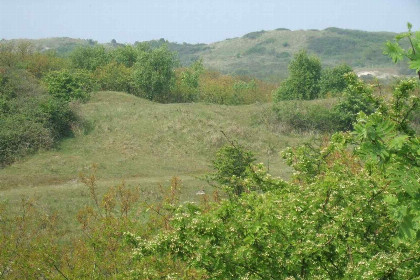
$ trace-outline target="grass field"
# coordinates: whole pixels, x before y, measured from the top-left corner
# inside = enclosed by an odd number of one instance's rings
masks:
[[[90,102],[80,105],[78,110],[85,123],[84,128],[76,128],[74,137],[63,140],[54,150],[42,151],[0,170],[0,201],[9,201],[10,205],[18,207],[21,197],[34,197],[39,205],[49,211],[57,212],[63,219],[63,226],[66,231],[71,231],[76,222],[74,218],[78,210],[89,201],[88,189],[80,182],[79,173],[89,173],[92,165],[97,164],[98,191],[103,192],[109,187],[117,185],[124,181],[128,186],[140,187],[144,200],[153,199],[160,185],[168,185],[172,176],[179,176],[183,182],[183,199],[197,199],[195,194],[198,190],[210,188],[207,183],[199,178],[211,171],[211,161],[216,151],[228,142],[221,132],[225,132],[231,140],[236,140],[255,153],[259,162],[269,164],[271,174],[277,176],[288,177],[291,171],[283,162],[278,154],[283,148],[311,138],[310,134],[306,136],[280,133],[281,129],[273,120],[271,104],[258,104],[235,106],[200,104],[157,104],[128,94],[116,92],[97,92],[93,96]]]

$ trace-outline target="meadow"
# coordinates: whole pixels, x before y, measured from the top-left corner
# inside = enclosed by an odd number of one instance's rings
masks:
[[[221,130],[232,140],[236,140],[257,155],[257,161],[269,165],[271,174],[285,178],[290,177],[291,170],[280,157],[279,152],[289,146],[293,146],[315,137],[314,133],[299,134],[291,132],[282,132],[281,124],[276,121],[269,103],[233,106],[198,103],[160,104],[121,92],[95,92],[87,103],[77,105],[78,114],[83,118],[83,124],[75,129],[74,136],[63,140],[52,149],[38,152],[0,170],[0,197],[18,208],[22,197],[35,197],[39,204],[48,211],[57,212],[63,219],[63,227],[70,231],[76,224],[76,212],[90,201],[86,186],[79,179],[79,173],[89,173],[92,165],[96,164],[99,190],[103,193],[107,188],[124,182],[131,187],[140,187],[146,196],[155,197],[160,185],[167,186],[173,176],[179,177],[184,183],[183,199],[197,199],[196,192],[202,189],[212,190],[203,177],[212,171],[212,161],[217,150],[228,143]]]

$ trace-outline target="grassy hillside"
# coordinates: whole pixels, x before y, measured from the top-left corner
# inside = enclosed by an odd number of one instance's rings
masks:
[[[382,53],[384,42],[393,38],[396,34],[385,32],[367,32],[334,28],[323,30],[302,30],[292,31],[283,29],[271,31],[265,31],[249,33],[240,38],[236,38],[215,43],[210,45],[211,49],[202,54],[204,61],[208,67],[214,68],[225,72],[256,76],[260,78],[270,79],[283,78],[287,76],[287,65],[297,51],[301,49],[306,49],[311,53],[318,55],[324,65],[334,65],[345,62],[357,69],[380,69],[392,72],[398,72],[398,68],[394,65]]]
[[[376,70],[392,74],[410,74],[405,65],[394,65],[387,57],[382,54],[384,43],[388,40],[392,40],[396,34],[389,32],[370,32],[335,28],[331,27],[324,30],[299,30],[293,31],[282,28],[270,31],[260,31],[248,33],[241,37],[228,39],[210,44],[194,44],[169,42],[163,39],[148,41],[152,46],[157,47],[163,44],[167,44],[171,50],[177,52],[181,65],[187,65],[196,60],[202,58],[206,67],[229,74],[247,75],[274,81],[287,77],[287,66],[294,54],[301,49],[306,49],[311,53],[318,55],[324,65],[336,65],[340,63],[347,63],[357,70]],[[47,39],[31,40],[40,50],[54,49],[61,55],[67,55],[75,46],[86,45],[94,45],[96,41],[65,38],[49,38]],[[110,48],[120,45],[107,42],[106,46]]]
[[[184,196],[192,198],[199,189],[208,187],[206,183],[197,178],[209,172],[212,158],[217,150],[228,142],[220,131],[223,130],[231,139],[235,139],[257,154],[258,161],[270,164],[270,172],[274,175],[287,177],[290,171],[280,159],[278,152],[288,146],[310,138],[294,135],[280,135],[271,121],[271,104],[258,104],[239,106],[232,106],[197,104],[157,104],[125,93],[109,92],[99,92],[94,94],[90,102],[80,105],[80,113],[86,121],[85,128],[77,130],[74,137],[63,140],[56,149],[40,152],[0,170],[0,200],[10,200],[15,206],[22,196],[28,197],[35,196],[39,202],[73,220],[77,210],[88,200],[88,190],[79,182],[79,172],[88,172],[93,163],[98,164],[97,175],[100,189],[119,184],[124,179],[130,186],[139,186],[146,192],[156,190],[159,184],[166,185],[173,176],[180,176],[185,185]]]

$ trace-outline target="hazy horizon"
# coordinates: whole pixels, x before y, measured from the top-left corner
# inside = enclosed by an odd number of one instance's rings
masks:
[[[36,39],[56,37],[64,37],[90,39],[103,43],[115,39],[122,44],[164,38],[172,42],[209,43],[240,36],[253,31],[287,28],[292,30],[323,29],[333,27],[371,31],[401,32],[406,30],[406,22],[411,22],[416,30],[420,30],[420,0],[391,1],[387,0],[356,1],[335,1],[331,0],[313,1],[306,0],[290,1],[267,1],[261,2],[237,0],[226,2],[220,0],[190,1],[185,0],[171,1],[160,0],[152,1],[140,1],[128,0],[117,2],[109,0],[74,1],[46,0],[33,1],[25,0],[0,0],[0,39]]]

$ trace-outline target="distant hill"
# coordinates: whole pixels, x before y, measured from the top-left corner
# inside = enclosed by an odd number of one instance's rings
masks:
[[[396,34],[391,32],[372,32],[343,29],[331,27],[324,30],[300,30],[292,31],[284,28],[268,31],[260,31],[248,33],[243,36],[209,44],[194,44],[169,42],[163,39],[148,41],[152,46],[157,47],[163,44],[167,44],[171,50],[177,52],[182,65],[187,65],[201,57],[206,67],[230,74],[247,75],[269,80],[276,80],[287,77],[287,65],[293,57],[294,53],[301,49],[306,49],[311,53],[318,55],[325,66],[330,66],[346,62],[358,71],[374,70],[391,74],[410,74],[405,65],[394,65],[389,58],[382,54],[384,43],[388,40],[392,40]],[[92,40],[86,40],[66,38],[51,38],[47,39],[32,40],[40,50],[55,49],[59,55],[65,55],[78,45],[93,45],[97,43]],[[117,43],[107,43],[106,46],[111,47],[121,45]]]
[[[331,66],[346,62],[358,71],[374,70],[391,74],[410,74],[405,65],[395,65],[383,52],[384,43],[388,40],[392,40],[396,34],[391,32],[372,32],[343,29],[331,27],[324,30],[299,30],[293,31],[283,28],[270,31],[260,31],[248,33],[241,37],[228,39],[210,44],[179,44],[168,42],[164,40],[150,41],[155,46],[167,43],[170,49],[178,52],[181,63],[187,64],[201,57],[207,67],[229,74],[248,75],[268,80],[274,80],[287,77],[287,67],[295,52],[301,49],[306,49],[310,52],[317,55],[325,66]]]
[[[44,51],[54,50],[59,56],[65,56],[69,54],[75,48],[79,46],[92,46],[98,44],[97,42],[91,39],[78,39],[66,37],[56,37],[52,38],[32,39],[23,39],[1,40],[0,43],[4,41],[12,42],[16,43],[20,41],[28,41],[34,46],[35,50],[43,52]]]

